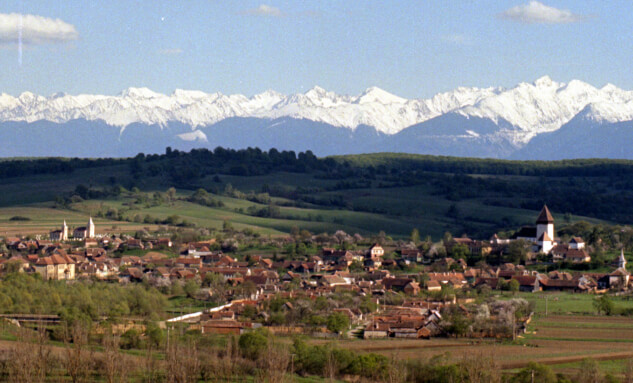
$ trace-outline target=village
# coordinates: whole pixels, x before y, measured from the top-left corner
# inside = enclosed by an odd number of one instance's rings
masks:
[[[187,290],[188,295],[210,308],[167,318],[166,325],[178,323],[203,334],[241,334],[251,329],[265,326],[278,335],[306,334],[317,337],[402,338],[429,338],[439,336],[466,335],[476,337],[516,337],[529,321],[534,309],[523,299],[476,301],[476,297],[498,291],[539,293],[557,291],[585,294],[629,291],[630,278],[623,249],[613,261],[610,272],[558,271],[540,272],[531,266],[538,264],[583,264],[591,260],[583,239],[576,236],[564,243],[555,236],[553,216],[545,205],[532,226],[519,228],[509,239],[495,235],[487,241],[467,238],[445,238],[443,253],[434,247],[424,248],[409,242],[399,245],[374,243],[365,247],[347,250],[342,246],[321,246],[316,254],[281,258],[275,251],[245,255],[220,249],[215,238],[177,244],[168,236],[137,238],[127,235],[113,235],[100,232],[90,216],[85,226],[70,228],[66,223],[39,239],[5,237],[0,263],[3,273],[18,272],[37,274],[44,280],[63,280],[73,283],[78,280],[100,280],[120,284],[144,283],[168,294],[176,288]],[[467,264],[468,255],[478,255],[490,260],[501,259],[520,245],[525,251],[520,262],[491,265],[481,261],[474,265]],[[126,255],[131,252],[144,255]]]

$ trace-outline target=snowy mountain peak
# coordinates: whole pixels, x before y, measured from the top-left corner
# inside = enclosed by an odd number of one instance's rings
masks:
[[[549,76],[546,75],[541,77],[534,82],[534,86],[538,88],[547,87],[557,87],[559,83],[554,82]]]
[[[553,81],[549,76],[544,76],[531,83],[523,82],[512,88],[478,88],[460,87],[455,90],[438,94],[429,99],[405,99],[377,87],[368,88],[358,96],[340,95],[317,86],[303,93],[284,95],[271,90],[249,97],[178,89],[168,96],[153,91],[147,88],[128,88],[117,96],[56,94],[47,98],[26,91],[17,98],[3,93],[0,97],[0,121],[22,121],[31,122],[43,120],[61,123],[79,119],[91,121],[100,119],[110,125],[123,128],[132,123],[165,126],[171,122],[178,122],[191,127],[192,131],[200,127],[211,125],[231,117],[247,117],[269,119],[285,117],[308,120],[354,130],[361,125],[371,126],[381,133],[395,134],[411,126],[451,113],[469,118],[474,117],[490,121],[509,136],[515,145],[523,145],[537,134],[557,130],[584,110],[588,118],[604,121],[624,121],[633,115],[633,92],[622,90],[611,84],[598,89],[582,81],[573,80],[566,84]]]
[[[193,100],[200,99],[204,98],[208,96],[207,93],[201,91],[189,90],[176,89],[172,94],[172,97],[180,99],[188,99]]]
[[[384,90],[374,86],[367,89],[355,100],[355,103],[360,104],[370,103],[375,102],[383,104],[401,103],[405,103],[407,100],[392,94]]]
[[[125,97],[143,99],[149,99],[164,96],[161,94],[153,91],[146,87],[137,88],[131,87],[120,93],[120,96]]]

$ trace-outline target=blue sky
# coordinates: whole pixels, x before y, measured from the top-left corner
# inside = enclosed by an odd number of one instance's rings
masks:
[[[45,96],[56,92],[116,94],[125,88],[145,86],[162,93],[171,93],[175,88],[250,95],[271,89],[284,93],[304,92],[315,85],[344,94],[357,94],[371,86],[377,86],[403,97],[412,98],[426,97],[461,86],[510,86],[546,75],[558,81],[583,80],[599,87],[609,82],[626,89],[633,89],[630,65],[633,59],[633,2],[626,0],[617,1],[545,0],[541,2],[477,0],[449,1],[226,1],[218,0],[164,1],[21,1],[4,0],[0,4],[0,91],[15,95],[28,90]]]

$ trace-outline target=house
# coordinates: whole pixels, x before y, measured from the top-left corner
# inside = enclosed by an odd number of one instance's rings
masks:
[[[201,323],[201,330],[202,334],[229,334],[238,335],[242,334],[246,331],[253,328],[253,324],[249,322],[240,322],[233,320],[226,320],[220,319],[218,320],[209,320]]]
[[[417,249],[400,249],[399,252],[403,260],[408,263],[422,263],[423,259],[423,256],[421,252]]]
[[[372,323],[365,327],[363,337],[364,339],[383,338],[387,338],[389,333],[390,325],[387,323],[380,323]]]
[[[583,249],[581,250],[573,249],[569,249],[565,255],[565,260],[572,263],[587,263],[591,262],[591,258],[587,251]]]
[[[440,291],[441,289],[441,283],[436,280],[429,280],[426,284],[427,291]]]
[[[119,273],[121,274],[118,275],[124,280],[130,282],[140,282],[142,281],[144,276],[143,272],[140,268],[134,267],[130,267]]]
[[[202,262],[200,258],[195,258],[181,257],[177,259],[176,260],[174,264],[176,267],[191,268],[196,268],[198,269],[202,267]]]
[[[428,281],[438,281],[441,285],[448,284],[452,285],[455,288],[461,288],[467,284],[466,280],[463,273],[453,272],[446,272],[442,273],[428,273]]]
[[[537,276],[529,275],[522,275],[518,276],[513,276],[512,279],[519,281],[519,290],[525,292],[536,292],[541,291],[541,287]]]
[[[44,280],[70,280],[75,279],[75,263],[69,256],[64,253],[56,253],[49,256],[40,258],[34,264],[36,272],[40,274]]]
[[[382,284],[386,290],[400,291],[404,292],[405,287],[415,280],[410,278],[396,277],[387,277],[382,280]],[[419,293],[419,284],[417,289]]]
[[[568,280],[562,279],[556,279],[542,278],[538,281],[542,291],[577,291],[579,288],[579,280],[577,279]]]
[[[415,295],[419,294],[420,290],[420,287],[418,283],[413,281],[411,282],[409,282],[403,289],[404,292],[409,295]]]
[[[128,249],[145,249],[145,247],[141,240],[133,238],[129,238],[126,242],[126,245]]]
[[[573,263],[587,263],[591,261],[591,257],[584,248],[584,245],[579,247],[577,243],[572,245],[571,241],[570,244],[558,244],[552,248],[550,254],[553,262],[559,262],[563,261]]]
[[[369,258],[373,259],[383,257],[384,255],[384,249],[378,244],[374,244],[369,250]]]
[[[583,239],[579,237],[574,237],[570,240],[569,245],[569,247],[570,249],[581,250],[585,248],[585,243]]]

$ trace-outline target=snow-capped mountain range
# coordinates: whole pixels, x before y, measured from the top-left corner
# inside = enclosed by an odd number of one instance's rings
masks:
[[[341,154],[347,152],[382,151],[410,151],[419,153],[497,157],[529,158],[530,145],[535,137],[551,137],[545,141],[549,146],[570,122],[585,127],[606,126],[633,121],[633,91],[622,90],[611,84],[598,88],[578,80],[567,83],[556,82],[546,76],[531,83],[521,83],[512,88],[460,88],[425,99],[405,99],[373,86],[358,96],[341,95],[315,87],[304,93],[285,95],[272,91],[251,96],[178,90],[169,95],[160,94],[145,88],[129,88],[116,96],[55,94],[47,98],[26,91],[17,97],[0,94],[0,138],[11,136],[10,128],[30,133],[29,141],[51,133],[51,126],[59,134],[68,134],[60,127],[67,126],[75,137],[99,132],[92,129],[99,124],[111,136],[116,130],[118,147],[125,146],[127,150],[94,150],[103,155],[130,155],[135,151],[133,143],[122,143],[130,133],[128,128],[143,129],[152,137],[134,136],[140,151],[162,151],[165,147],[149,147],[142,142],[162,137],[155,145],[188,146],[239,146],[241,137],[244,146],[276,146],[280,149],[311,150],[318,154]],[[299,130],[306,142],[287,142],[287,138]],[[630,142],[633,131],[619,129],[621,137]],[[0,149],[0,155],[20,155],[16,150]],[[328,143],[327,135],[338,137],[345,142]],[[563,155],[563,157],[587,157],[592,152]],[[90,126],[84,133],[81,126]],[[22,155],[39,155],[29,152]]]

